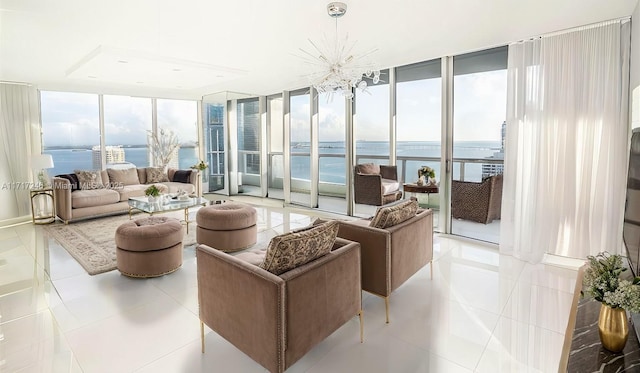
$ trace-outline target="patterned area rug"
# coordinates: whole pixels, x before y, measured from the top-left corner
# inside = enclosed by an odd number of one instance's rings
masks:
[[[69,252],[73,258],[77,260],[86,271],[91,275],[107,272],[116,269],[116,249],[114,237],[117,227],[123,223],[129,220],[129,214],[121,215],[76,222],[66,225],[58,221],[53,224],[44,227],[48,234],[53,238]],[[186,227],[183,222],[185,236],[183,243],[184,247],[196,244],[195,234],[196,228],[195,220],[189,224],[189,235],[186,234]],[[185,216],[181,212],[158,215],[181,219]],[[133,219],[147,217],[147,214],[136,214]]]

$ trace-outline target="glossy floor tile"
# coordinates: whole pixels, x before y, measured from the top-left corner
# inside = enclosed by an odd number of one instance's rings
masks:
[[[359,321],[355,317],[315,347],[287,371],[296,372],[557,372],[577,271],[541,264],[533,265],[499,253],[494,245],[435,235],[433,267],[424,267],[390,296],[390,324],[386,324],[384,299],[363,292],[365,343],[359,342]],[[195,249],[191,247],[184,248],[182,268],[172,274],[152,279],[134,279],[123,276],[117,271],[91,276],[56,242],[44,235],[42,227],[25,224],[0,229],[0,372],[265,372],[262,367],[214,332],[205,327],[206,352],[202,354],[200,348]],[[258,207],[258,241],[267,242],[274,236],[312,223],[318,216],[347,218],[310,210],[286,208],[273,204]]]

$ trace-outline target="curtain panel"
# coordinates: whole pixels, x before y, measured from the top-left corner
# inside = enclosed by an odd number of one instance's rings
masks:
[[[533,263],[540,262],[545,253],[581,259],[602,251],[621,252],[629,136],[628,105],[630,22],[613,21],[509,45],[506,144],[500,251]]]
[[[31,155],[40,154],[41,148],[39,109],[37,88],[31,86],[15,84],[0,84],[0,140],[2,147],[0,154],[0,167],[2,171],[2,180],[0,180],[0,203],[3,207],[0,211],[0,220],[6,220],[31,214],[29,200],[29,183],[33,181],[30,160]]]

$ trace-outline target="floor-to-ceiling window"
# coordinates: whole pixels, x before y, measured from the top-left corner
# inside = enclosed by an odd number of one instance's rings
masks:
[[[267,97],[268,125],[268,189],[268,198],[284,199],[283,189],[284,175],[284,133],[283,110],[283,100],[282,95],[275,95]]]
[[[173,132],[176,136],[180,144],[177,154],[177,158],[172,165],[176,168],[183,169],[187,169],[199,162],[199,145],[197,129],[197,101],[157,99],[156,109],[157,111],[157,125],[158,129],[168,130]]]
[[[205,153],[205,157],[209,167],[205,172],[206,177],[203,180],[203,190],[211,192],[224,190],[225,186],[226,171],[225,162],[225,123],[226,101],[222,103],[203,103],[204,113],[204,117]]]
[[[259,103],[258,98],[244,99],[237,101],[237,129],[238,133],[237,137],[238,141],[237,147],[238,151],[238,192],[257,196],[261,196],[260,185],[260,126]]]
[[[472,209],[488,209],[483,202],[488,193],[501,193],[501,185],[488,191],[481,183],[486,178],[503,172],[504,141],[506,112],[507,75],[506,71],[507,59],[507,47],[500,47],[454,57],[454,68],[453,161],[452,180],[473,183],[460,188],[466,195],[456,199],[461,202],[459,206],[452,205],[452,209],[458,207],[460,211]],[[486,224],[467,218],[465,213],[461,213],[461,217],[452,219],[451,233],[497,243],[499,239],[500,229],[500,219]],[[500,199],[502,195],[492,195],[492,197]],[[452,189],[457,187],[453,184]]]
[[[418,169],[422,166],[428,166],[435,170],[437,181],[441,180],[443,176],[440,167],[441,162],[442,94],[441,59],[437,59],[396,68],[396,148],[398,171],[401,181],[412,183],[418,179]],[[440,198],[443,193],[437,194],[416,194],[421,205],[430,207],[436,211],[434,215],[436,228],[438,230]]]
[[[54,163],[54,168],[47,171],[51,176],[62,174],[72,173],[76,170],[89,170],[94,168],[92,157],[92,147],[100,145],[99,112],[99,104],[98,95],[92,94],[46,91],[41,91],[41,110],[42,130],[43,152],[52,155]],[[96,168],[100,170],[100,165]]]
[[[342,213],[346,213],[346,161],[345,156],[346,152],[345,99],[340,95],[334,95],[332,100],[326,92],[317,96],[319,121],[318,131],[319,151],[319,192],[318,207],[323,210]]]
[[[291,175],[291,203],[300,204],[306,206],[310,206],[310,195],[311,161],[310,157],[311,141],[310,102],[310,95],[308,89],[305,89],[290,93],[290,133],[291,155],[290,159]]]
[[[356,164],[367,163],[390,164],[390,99],[389,74],[388,70],[382,70],[379,84],[373,84],[370,79],[365,79],[369,85],[366,92],[356,91],[354,115],[355,158]],[[356,205],[354,214],[365,215],[370,215],[373,210],[371,206],[363,205]]]
[[[117,164],[129,163],[139,167],[147,167],[153,163],[152,157],[149,152],[150,132],[152,128],[152,107],[150,98],[145,98],[125,96],[104,95],[104,118],[105,158],[107,167],[111,167]],[[93,160],[95,169],[99,169],[100,147],[98,146],[93,148]]]

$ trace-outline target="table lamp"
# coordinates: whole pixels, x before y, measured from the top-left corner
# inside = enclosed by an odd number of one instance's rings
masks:
[[[49,182],[47,174],[46,169],[53,168],[54,166],[53,160],[51,154],[39,154],[31,156],[31,163],[32,169],[38,171],[37,177],[41,188],[44,188],[48,186]]]

